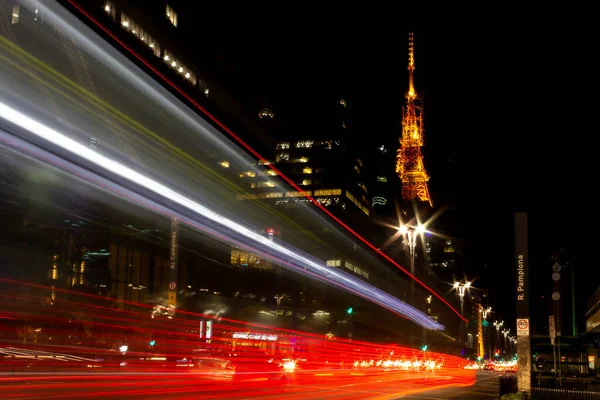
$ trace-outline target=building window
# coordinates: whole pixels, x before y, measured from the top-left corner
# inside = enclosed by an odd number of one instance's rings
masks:
[[[387,178],[383,176],[377,176],[377,181],[380,182],[386,183],[387,182]]]
[[[307,195],[312,195],[312,191],[306,191],[304,192],[297,191],[293,192],[288,192],[286,193],[286,197],[303,197]]]
[[[264,108],[259,111],[258,116],[260,119],[264,118],[268,118],[272,119],[276,116],[275,115],[271,110],[267,108]]]
[[[240,252],[236,250],[232,250],[231,253],[230,265],[238,265],[239,263]]]
[[[346,191],[346,197],[351,201],[362,211],[367,215],[370,215],[370,212],[368,208],[360,202],[361,201],[357,199],[348,191]]]
[[[323,206],[330,206],[334,204],[338,204],[340,199],[339,197],[319,197],[315,199],[317,200],[316,201]]]
[[[219,163],[222,167],[227,168],[229,168],[230,164],[228,161],[223,161]]]
[[[173,26],[177,27],[178,25],[178,20],[177,13],[168,5],[166,5],[166,15],[169,20]]]
[[[297,148],[312,148],[314,141],[312,140],[302,140],[297,142],[296,141],[295,146]]]
[[[345,109],[347,106],[346,101],[343,99],[340,100],[340,105],[342,105]]]
[[[285,150],[290,148],[290,143],[288,142],[281,142],[276,145],[276,150]]]
[[[315,190],[314,192],[314,196],[332,196],[341,195],[341,189],[321,189],[319,190]]]
[[[326,263],[327,266],[337,267],[341,266],[341,260],[339,259],[330,259],[332,260],[327,260]]]
[[[12,13],[12,24],[16,24],[19,22],[20,14],[20,6],[21,5],[17,4],[13,6]]]
[[[113,4],[109,1],[105,1],[104,10],[108,15],[110,15],[113,20],[117,19],[116,18],[116,10]]]
[[[289,161],[290,157],[290,154],[286,152],[281,152],[276,155],[276,162]]]

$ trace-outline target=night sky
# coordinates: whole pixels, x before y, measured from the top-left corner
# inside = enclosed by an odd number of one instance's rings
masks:
[[[272,10],[268,9],[219,17],[214,16],[189,30],[196,48],[207,56],[218,58],[256,98],[271,99],[273,110],[296,116],[302,126],[317,126],[330,101],[343,97],[353,104],[354,131],[375,145],[393,142],[400,133],[401,110],[407,85],[407,33],[414,29],[416,40],[416,88],[425,98],[425,160],[436,205],[454,204],[461,211],[461,223],[455,231],[465,234],[468,245],[466,255],[468,277],[477,278],[474,285],[490,288],[492,303],[505,319],[514,321],[514,264],[513,223],[515,211],[529,211],[531,280],[537,296],[550,281],[551,253],[557,249],[564,248],[578,269],[577,288],[584,300],[600,284],[597,261],[595,257],[598,193],[595,160],[596,111],[592,106],[597,96],[597,85],[592,73],[595,65],[592,38],[583,22],[575,30],[548,20],[533,27],[514,21],[488,26],[422,30],[402,22],[408,19],[391,10],[379,10],[375,13],[343,10],[338,13],[304,9]],[[205,8],[190,11],[199,14],[208,12]]]

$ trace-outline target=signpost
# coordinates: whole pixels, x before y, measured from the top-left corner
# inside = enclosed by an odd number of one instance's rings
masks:
[[[556,366],[556,348],[555,344],[556,334],[555,319],[554,315],[550,315],[549,318],[549,336],[551,340],[551,343],[553,351],[553,371],[556,375],[557,364]]]
[[[517,336],[528,336],[530,335],[529,326],[529,319],[523,318],[519,318],[521,319],[517,319],[517,324],[516,322],[517,330]]]
[[[177,307],[176,290],[178,256],[179,222],[177,218],[172,218],[171,223],[170,241],[169,260],[169,275],[168,296],[168,307],[174,311]]]
[[[527,392],[529,395],[531,391],[531,368],[532,368],[529,320],[529,280],[528,245],[528,221],[526,213],[515,213],[515,256],[516,290],[517,342],[518,367],[517,378],[518,390]]]

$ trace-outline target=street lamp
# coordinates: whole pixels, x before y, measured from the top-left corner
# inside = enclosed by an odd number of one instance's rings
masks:
[[[491,313],[492,308],[490,307],[489,307],[485,309],[482,309],[482,316],[483,320],[486,320],[489,313]]]
[[[461,316],[464,316],[464,299],[465,291],[470,288],[471,284],[470,282],[463,283],[459,282],[454,282],[454,283],[453,287],[456,289],[460,299],[461,309]]]
[[[457,291],[460,301],[460,307],[461,317],[464,317],[464,299],[465,291],[466,291],[470,288],[471,284],[471,283],[467,281],[466,283],[459,282],[455,281],[453,286]],[[463,337],[464,335],[463,330],[464,332],[463,324],[461,321],[460,325],[461,329],[460,330],[461,342],[464,342]]]
[[[510,333],[510,329],[506,329],[502,331],[502,333],[504,336],[504,352],[507,353],[508,339],[508,334]],[[510,353],[510,349],[508,352]]]
[[[417,241],[417,236],[422,235],[426,232],[425,226],[419,223],[416,227],[409,225],[401,225],[398,229],[401,235],[406,238],[409,247],[410,257],[410,273],[414,277],[415,273],[415,258],[416,254],[415,252]],[[414,307],[414,278],[410,280],[411,282],[410,291],[411,303]]]
[[[489,332],[490,332],[489,323],[485,322],[487,319],[487,317],[491,314],[492,308],[488,307],[484,309],[482,308],[481,310],[483,323],[484,343],[486,337],[488,341],[488,353],[490,360],[492,356],[491,338]],[[485,347],[485,342],[484,345]]]
[[[415,252],[417,241],[417,236],[422,236],[426,231],[424,224],[418,224],[416,227],[411,225],[403,225],[399,226],[398,231],[407,241],[409,247],[410,261],[410,273],[412,277],[410,281],[410,299],[412,306],[416,306],[415,301],[414,279],[415,273],[415,262],[416,252]],[[414,326],[411,324],[411,340],[414,340]],[[425,342],[426,330],[424,327],[423,332],[423,338]]]

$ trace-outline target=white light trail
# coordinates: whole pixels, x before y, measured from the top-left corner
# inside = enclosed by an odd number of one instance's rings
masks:
[[[99,167],[159,195],[233,231],[276,252],[285,256],[321,275],[334,276],[342,287],[351,286],[351,290],[367,300],[385,306],[394,311],[409,318],[418,324],[429,329],[442,330],[444,326],[432,320],[424,313],[396,298],[342,272],[328,268],[324,264],[320,264],[297,253],[229,219],[224,217],[193,200],[150,178],[116,161],[96,152],[92,149],[41,123],[5,104],[0,101],[0,117],[57,146],[77,156],[94,164]]]

